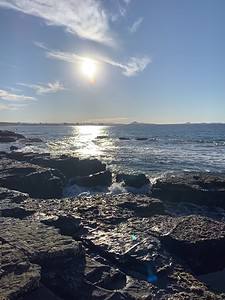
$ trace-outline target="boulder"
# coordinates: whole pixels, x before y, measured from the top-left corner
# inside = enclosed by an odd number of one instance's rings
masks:
[[[112,174],[109,170],[97,173],[87,176],[78,177],[74,178],[71,182],[78,185],[83,186],[91,187],[102,186],[110,186],[112,183]]]
[[[143,174],[136,174],[138,175],[132,174],[127,174],[121,173],[116,175],[116,182],[120,182],[124,181],[125,185],[136,188],[140,188],[145,185],[150,183],[149,179]]]
[[[10,146],[10,151],[14,151],[19,149],[18,148],[17,146]]]
[[[199,205],[213,206],[217,206],[225,208],[225,175],[216,174],[218,175],[207,173],[188,173],[183,175],[175,176],[171,175],[161,179],[157,180],[156,184],[153,185],[152,191],[152,195],[157,198],[178,203],[183,202],[190,202]]]
[[[24,139],[26,138],[22,135],[17,133],[15,133],[11,131],[3,130],[5,131],[1,130],[0,131],[0,143],[5,143],[14,142],[18,140],[19,139]]]
[[[78,176],[86,176],[100,172],[105,171],[106,169],[106,165],[100,161],[96,159],[81,159],[64,155],[59,156],[61,157],[51,157],[49,153],[37,154],[39,153],[21,153],[16,152],[7,154],[7,157],[13,159],[27,162],[48,168],[57,169],[68,179]]]
[[[192,215],[192,216],[183,217],[176,220],[174,226],[167,234],[160,237],[161,240],[168,250],[186,261],[195,274],[204,274],[224,269],[225,265],[225,259],[224,255],[225,251],[225,225],[223,222],[219,222],[206,217]]]
[[[64,181],[64,177],[59,171],[48,168],[39,167],[39,166],[24,162],[20,162],[5,158],[0,159],[0,185],[6,188],[16,190],[27,193],[31,196],[37,198],[51,198],[55,197],[58,198],[62,196],[63,187]]]

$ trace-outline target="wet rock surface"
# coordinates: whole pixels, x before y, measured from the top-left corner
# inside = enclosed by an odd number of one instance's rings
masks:
[[[62,155],[59,157],[51,157],[49,153],[37,154],[39,153],[23,153],[16,152],[12,153],[7,153],[8,158],[31,163],[40,166],[49,168],[56,169],[62,173],[67,179],[73,178],[79,176],[86,176],[104,171],[106,170],[106,165],[96,159],[79,159],[79,158]]]
[[[174,227],[165,235],[160,238],[165,246],[173,253],[185,260],[196,274],[204,274],[220,270],[225,267],[225,259],[224,255],[225,249],[225,223],[216,221],[205,217],[192,215],[187,217],[180,218],[178,222],[175,222]]]
[[[136,188],[140,188],[145,185],[150,183],[149,179],[144,175],[146,174],[136,174],[138,175],[132,174],[128,174],[120,173],[122,174],[117,174],[116,179],[117,182],[121,182],[123,181],[125,185],[130,186]]]
[[[7,143],[14,142],[20,139],[25,139],[25,137],[23,135],[9,131],[5,130],[7,131],[0,130],[0,143]]]
[[[64,176],[58,171],[53,169],[41,167],[30,163],[21,162],[13,159],[8,159],[3,153],[0,157],[0,185],[3,187],[24,192],[29,194],[33,197],[47,198],[54,197],[58,198],[62,196],[63,186],[63,182]]]
[[[154,185],[151,196],[128,194],[104,194],[66,198],[46,197],[33,197],[35,191],[43,192],[46,182],[56,175],[62,184],[73,177],[88,178],[99,172],[106,173],[106,166],[95,160],[90,163],[65,156],[58,158],[52,158],[47,154],[42,154],[12,152],[7,154],[1,152],[0,161],[0,253],[0,294],[0,299],[37,300],[47,299],[60,300],[84,300],[89,299],[116,300],[130,300],[151,299],[156,300],[185,299],[225,299],[225,294],[200,280],[202,274],[221,271],[225,266],[225,212],[223,208],[224,186],[224,179],[223,175],[188,174],[184,176],[161,179]],[[25,181],[36,174],[46,174],[52,174],[42,182],[37,175],[33,181]],[[35,182],[37,186],[32,186],[30,182]],[[21,189],[22,183],[27,189]]]
[[[29,265],[30,263],[37,265],[40,272],[39,276],[41,280],[46,286],[60,294],[67,296],[70,296],[76,293],[82,282],[85,262],[84,252],[80,243],[75,241],[68,237],[60,235],[58,231],[54,227],[49,227],[36,221],[28,220],[21,220],[9,218],[0,218],[0,224],[1,228],[0,237],[4,244],[8,244],[18,253],[22,253]],[[13,271],[12,277],[17,276],[17,271]],[[16,267],[21,266],[17,262]],[[37,283],[33,288],[37,287],[39,283]]]
[[[0,251],[1,255],[0,266],[0,299],[16,299],[25,294],[26,294],[35,289],[39,286],[41,276],[40,272],[40,268],[38,265],[30,263],[29,261],[22,251],[21,251],[5,241],[1,239],[0,244]]]
[[[157,199],[142,196],[126,195],[98,195],[90,197],[84,197],[57,199],[32,199],[27,195],[21,194],[22,201],[17,201],[19,193],[8,190],[3,189],[0,194],[2,203],[10,202],[26,211],[34,212],[22,219],[7,217],[0,217],[0,240],[14,249],[18,249],[17,256],[20,252],[30,268],[36,267],[35,280],[29,279],[34,284],[28,284],[29,288],[25,289],[18,287],[20,293],[11,296],[6,299],[18,299],[18,295],[23,295],[24,299],[42,299],[39,297],[52,297],[52,299],[157,299],[224,299],[224,294],[211,290],[195,276],[195,265],[199,260],[199,244],[203,239],[207,244],[204,251],[203,259],[207,252],[207,247],[213,246],[215,250],[223,237],[223,222],[197,215],[183,216],[171,216],[167,210],[167,204]],[[193,253],[188,256],[193,258],[188,260],[167,245],[171,242],[172,247],[178,242],[184,243],[185,247],[193,244]],[[144,207],[148,213],[143,217],[139,211],[140,207]],[[200,263],[209,265],[209,261],[204,260]],[[223,261],[221,255],[218,263]],[[214,259],[212,254],[208,259]],[[2,289],[6,290],[4,284]]]
[[[104,171],[97,173],[87,176],[80,177],[76,177],[73,181],[73,183],[82,186],[92,187],[101,186],[110,186],[112,183],[112,173],[109,171]]]
[[[153,187],[152,193],[156,197],[165,200],[177,202],[190,202],[194,203],[198,205],[217,206],[225,208],[225,175],[220,174],[200,173],[189,173],[178,176],[171,175],[161,179],[159,179]]]

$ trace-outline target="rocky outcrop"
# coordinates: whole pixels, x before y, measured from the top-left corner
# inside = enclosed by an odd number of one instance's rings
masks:
[[[59,171],[48,168],[41,167],[30,163],[19,162],[15,160],[9,159],[4,156],[2,156],[0,160],[0,185],[3,187],[27,193],[31,196],[37,198],[58,198],[62,196],[62,193],[64,181],[64,177]]]
[[[14,142],[20,139],[25,139],[25,137],[23,135],[9,131],[5,130],[6,131],[0,130],[0,143],[5,143]]]
[[[38,287],[39,285],[41,275],[40,268],[38,265],[30,263],[29,261],[22,251],[3,240],[0,240],[0,253],[1,257],[0,272],[0,300],[6,299],[7,300],[16,299],[30,292]]]
[[[201,173],[188,173],[183,175],[175,176],[168,176],[164,178],[158,180],[154,186],[153,184],[152,195],[155,197],[168,201],[172,201],[177,203],[184,202],[194,203],[198,205],[205,205],[214,207],[217,206],[225,208],[225,176],[217,174],[217,175]]]
[[[81,196],[74,198],[56,198],[52,193],[59,196],[63,186],[73,178],[74,183],[87,186],[110,185],[112,180],[112,174],[105,169],[105,165],[96,160],[81,160],[64,156],[53,158],[47,154],[41,154],[12,152],[0,154],[0,255],[3,259],[0,265],[0,299],[34,300],[47,299],[60,300],[69,299],[73,300],[100,299],[134,300],[147,299],[159,300],[178,299],[197,299],[220,300],[225,299],[225,294],[215,288],[200,281],[198,275],[220,270],[225,267],[225,230],[223,202],[224,198],[224,177],[207,174],[189,174],[178,177],[171,176],[166,179],[160,179],[153,187],[152,193],[154,197],[129,194],[101,194],[93,196]],[[134,187],[140,187],[150,181],[141,174],[136,176],[121,174],[116,179]]]
[[[150,183],[149,179],[143,174],[136,174],[138,175],[132,174],[127,174],[121,173],[116,175],[116,182],[121,182],[123,181],[125,185],[136,188],[140,188],[145,185]]]
[[[110,186],[112,183],[112,174],[109,170],[93,174],[88,176],[78,177],[74,178],[71,182],[72,184],[76,184],[82,186],[90,187],[103,186]]]
[[[106,165],[96,159],[81,159],[64,155],[57,157],[52,157],[47,153],[42,154],[32,153],[21,153],[15,152],[17,153],[7,153],[7,157],[11,159],[27,162],[40,166],[47,168],[57,169],[59,171],[68,179],[79,176],[89,176],[89,175],[104,171],[106,170]]]
[[[169,216],[167,212],[167,206],[157,199],[129,194],[123,195],[98,195],[91,197],[82,197],[65,199],[30,199],[27,195],[21,194],[21,201],[17,201],[19,194],[9,190],[3,189],[0,193],[0,203],[11,205],[10,203],[26,211],[34,211],[22,219],[7,217],[0,217],[0,240],[22,253],[30,268],[36,266],[39,277],[26,290],[22,288],[22,278],[17,278],[19,295],[24,295],[24,300],[30,300],[41,295],[50,299],[70,299],[74,300],[99,299],[137,300],[142,299],[164,300],[171,299],[224,299],[224,295],[212,292],[192,274],[193,268],[199,258],[193,250],[193,261],[188,261],[173,249],[168,247],[167,237],[171,239],[173,246],[179,239],[189,244],[193,238],[193,248],[198,253],[198,244],[203,236],[206,240],[216,242],[216,235],[221,240],[223,233],[222,223],[198,216],[187,217]],[[0,289],[7,290],[0,280]],[[203,254],[207,253],[207,247],[203,250]],[[37,287],[40,280],[42,285]],[[10,299],[16,299],[12,295]],[[7,281],[10,277],[5,277]],[[205,260],[205,264],[209,263]]]
[[[41,281],[52,290],[64,296],[70,296],[76,294],[82,282],[85,262],[84,253],[82,246],[79,242],[76,242],[70,238],[59,234],[58,230],[40,223],[37,221],[33,222],[32,220],[17,220],[9,218],[0,218],[0,224],[1,228],[0,233],[0,238],[3,242],[11,245],[15,249],[17,249],[23,253],[27,261],[34,265],[38,265],[41,272]],[[13,300],[16,297],[12,297]],[[18,267],[17,262],[16,265]]]
[[[18,147],[16,146],[12,146],[14,145],[10,146],[10,151],[14,151],[18,150]]]
[[[197,216],[194,215],[181,218],[179,220],[175,220],[173,228],[165,235],[161,236],[161,239],[170,252],[174,253],[188,263],[191,269],[197,274],[204,274],[220,270],[225,267],[225,259],[224,255],[225,249],[225,224],[205,217]]]

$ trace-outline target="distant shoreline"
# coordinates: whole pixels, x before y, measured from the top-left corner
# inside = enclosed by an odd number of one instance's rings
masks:
[[[107,126],[126,125],[144,125],[161,126],[165,126],[172,125],[176,126],[183,125],[225,125],[225,122],[200,123],[193,123],[189,122],[183,123],[143,123],[136,122],[126,123],[87,123],[89,122],[84,123],[80,122],[74,123],[38,123],[20,122],[0,122],[0,126],[38,126],[42,125],[47,126]]]

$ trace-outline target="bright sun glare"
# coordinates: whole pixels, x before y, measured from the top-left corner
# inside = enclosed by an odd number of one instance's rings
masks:
[[[92,84],[93,83],[95,82],[96,73],[97,69],[96,62],[91,59],[87,58],[82,62],[81,67],[81,71],[85,78],[89,80]]]

